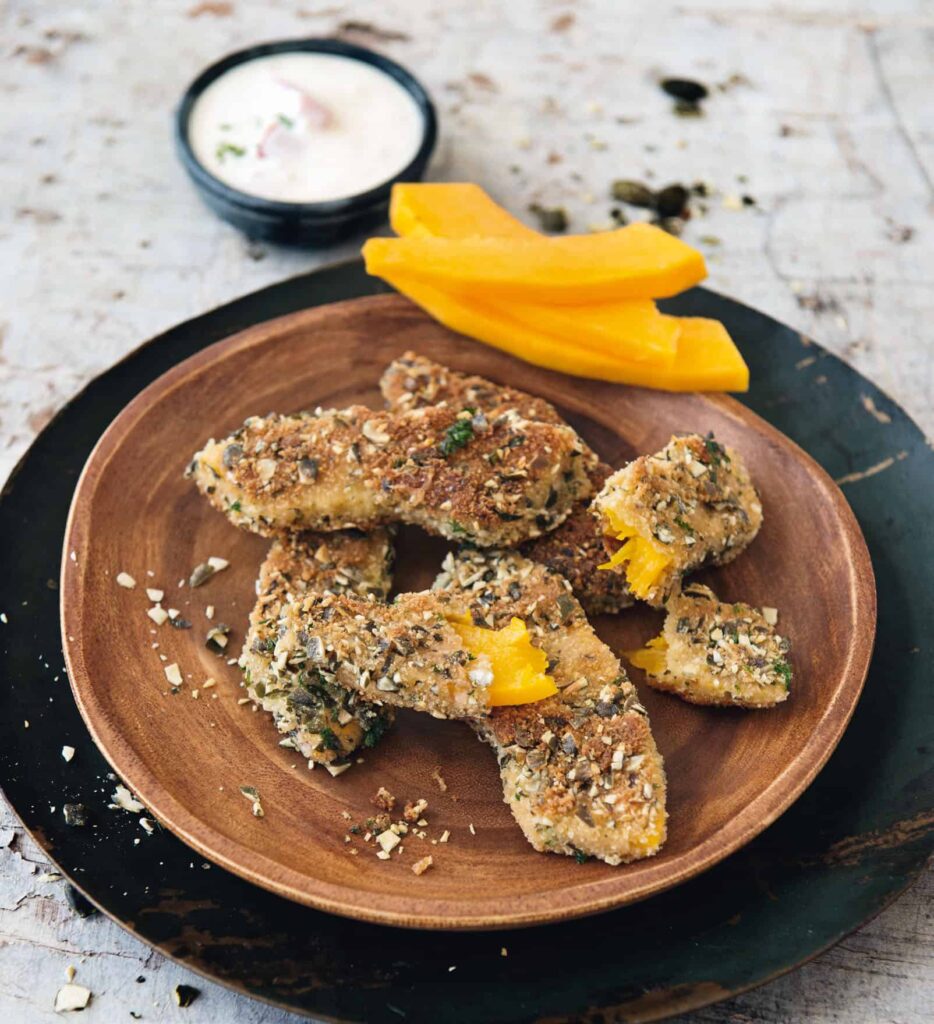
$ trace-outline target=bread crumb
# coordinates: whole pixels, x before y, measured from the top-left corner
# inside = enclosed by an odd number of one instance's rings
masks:
[[[432,777],[437,784],[442,793],[447,792],[448,788],[447,784],[441,774],[440,766],[433,768]]]
[[[427,855],[415,863],[412,867],[413,873],[419,876],[433,866],[433,859],[431,855]]]
[[[388,812],[394,808],[397,799],[387,790],[381,786],[371,800],[371,803],[379,809]]]

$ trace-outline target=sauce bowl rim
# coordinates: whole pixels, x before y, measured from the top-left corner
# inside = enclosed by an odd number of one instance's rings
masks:
[[[418,79],[404,67],[379,52],[358,45],[327,37],[306,37],[255,44],[224,56],[207,67],[194,79],[183,94],[174,116],[174,131],[177,150],[184,167],[197,185],[228,203],[272,216],[288,216],[302,219],[339,218],[387,201],[394,183],[419,178],[435,147],[438,131],[435,107],[427,91]],[[287,52],[305,52],[320,53],[355,59],[376,68],[386,74],[409,93],[419,110],[423,122],[422,140],[412,159],[400,170],[372,189],[329,200],[306,202],[267,199],[232,187],[211,173],[196,156],[189,137],[189,123],[194,106],[207,87],[232,68],[259,58]]]

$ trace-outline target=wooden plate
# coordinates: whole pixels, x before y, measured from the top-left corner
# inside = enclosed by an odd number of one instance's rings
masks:
[[[412,927],[455,928],[501,927],[571,918],[635,901],[680,883],[720,860],[766,827],[805,789],[836,745],[855,706],[868,666],[876,618],[870,559],[854,517],[837,487],[805,453],[742,405],[722,396],[674,395],[578,380],[536,369],[446,332],[401,298],[384,296],[331,305],[269,321],[210,347],[167,372],[132,401],[107,430],[88,461],[75,494],[66,534],[62,576],[63,637],[69,676],[84,718],[104,755],[161,821],[208,858],[266,888],[300,902],[355,918]],[[190,456],[208,436],[223,436],[251,413],[380,401],[376,382],[384,364],[407,348],[542,395],[558,405],[589,442],[612,464],[659,447],[674,430],[710,430],[745,454],[762,492],[767,521],[751,550],[734,564],[708,576],[722,597],[779,607],[781,629],[794,643],[795,688],[791,701],[772,712],[749,713],[698,709],[640,686],[669,775],[670,837],[660,857],[621,869],[533,853],[503,803],[494,758],[465,727],[406,714],[386,741],[340,778],[306,769],[294,753],[278,747],[272,722],[239,702],[238,672],[203,647],[208,602],[234,627],[233,649],[240,643],[266,541],[236,531],[208,507],[181,475]],[[411,839],[402,858],[383,863],[361,842],[358,856],[348,854],[344,810],[357,822],[369,814],[369,798],[381,784],[404,799],[427,797],[431,836],[450,830],[451,842],[432,848],[436,867],[419,878],[408,869],[424,848]],[[405,590],[430,583],[445,547],[410,531],[400,545],[397,585]],[[631,646],[655,632],[658,614],[641,608],[595,624],[615,649]],[[159,586],[194,629],[156,628],[146,616],[145,586]],[[177,583],[210,554],[229,558],[231,567],[195,592]],[[182,693],[169,695],[160,654],[179,665],[187,681]],[[257,820],[239,791],[241,784],[258,788],[267,816]],[[194,701],[188,693],[211,675],[219,684]],[[139,581],[132,592],[115,584],[121,570]],[[431,777],[438,765],[449,787],[443,795]]]

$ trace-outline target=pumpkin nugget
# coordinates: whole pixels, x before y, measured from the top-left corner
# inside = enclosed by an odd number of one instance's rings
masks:
[[[306,529],[329,531],[347,528],[367,529],[396,522],[413,523],[442,536],[485,545],[513,545],[554,528],[568,516],[575,502],[593,491],[588,475],[592,460],[577,435],[568,426],[527,420],[511,409],[491,419],[478,410],[432,407],[391,414],[356,406],[343,410],[251,418],[225,441],[211,441],[195,456],[187,471],[204,495],[235,524],[264,535]]]
[[[665,448],[654,454],[640,457],[611,475],[591,506],[605,536],[611,558],[600,568],[624,573],[633,595],[659,608],[679,589],[682,576],[703,565],[725,564],[742,552],[755,537],[762,523],[762,504],[740,456],[712,438],[694,434],[673,437]]]
[[[423,592],[399,595],[391,605],[345,594],[312,594],[283,607],[274,657],[283,666],[314,671],[325,683],[352,691],[360,700],[423,711],[437,718],[471,718],[488,715],[493,704],[537,699],[557,689],[535,657],[539,652],[531,645],[523,623],[513,624],[496,636],[485,636],[477,643],[464,597],[456,593]]]
[[[359,746],[372,746],[392,723],[393,711],[358,699],[356,693],[334,685],[303,663],[274,657],[282,608],[291,601],[299,600],[310,593],[345,593],[385,600],[391,583],[392,543],[388,530],[377,530],[368,535],[353,530],[321,535],[309,532],[285,536],[274,543],[262,565],[257,583],[257,600],[250,616],[249,628],[240,662],[248,695],[263,709],[271,714],[286,743],[313,762],[324,763],[335,774],[349,763],[348,758]]]
[[[789,697],[792,671],[788,658],[790,642],[776,633],[773,625],[777,614],[774,609],[759,610],[742,603],[721,603],[709,588],[694,583],[669,601],[663,631],[643,648],[627,655],[632,664],[645,671],[647,682],[655,689],[673,693],[694,704],[768,708],[784,701]]]
[[[666,838],[666,782],[663,763],[650,730],[647,714],[618,659],[593,631],[566,581],[556,572],[513,553],[490,553],[465,550],[457,556],[449,555],[434,587],[444,592],[464,595],[475,623],[494,631],[515,617],[524,620],[536,646],[547,656],[549,671],[559,690],[553,697],[520,706],[494,708],[489,716],[473,722],[476,732],[497,751],[507,804],[534,849],[576,856],[593,856],[613,865],[655,855]]]
[[[461,373],[408,351],[390,364],[381,379],[381,390],[390,408],[398,411],[442,404],[455,408],[472,407],[491,417],[512,408],[525,419],[563,425],[563,420],[555,408],[545,400],[510,387],[496,384],[481,377]],[[554,530],[525,544],[521,550],[530,558],[554,569],[570,582],[576,595],[589,614],[614,613],[634,603],[625,575],[599,571],[599,565],[606,560],[606,552],[601,530],[589,510],[587,501],[579,501],[564,522]],[[614,470],[591,456],[589,475],[593,490],[599,490]]]

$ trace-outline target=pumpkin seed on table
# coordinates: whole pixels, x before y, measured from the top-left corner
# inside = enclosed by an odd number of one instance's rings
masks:
[[[624,179],[620,179],[613,182],[611,188],[611,194],[614,199],[632,206],[651,209],[655,207],[655,194],[652,189],[640,182]]]
[[[663,79],[660,83],[662,90],[671,97],[682,102],[696,105],[708,97],[709,92],[706,86],[694,80],[673,77]]]
[[[561,233],[567,231],[569,220],[564,207],[544,207],[536,203],[529,205],[529,210],[536,215],[543,230],[550,233]]]

